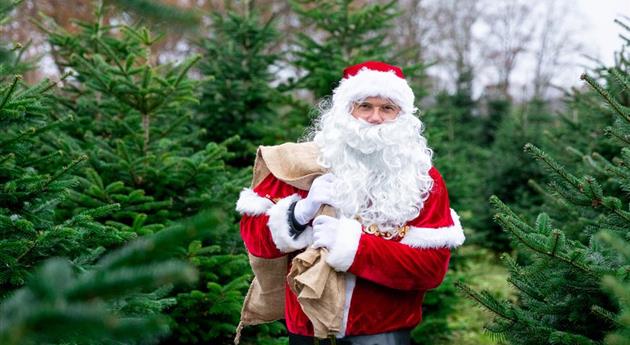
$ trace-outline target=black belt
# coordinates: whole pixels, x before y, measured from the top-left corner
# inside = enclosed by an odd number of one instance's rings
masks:
[[[289,333],[289,345],[353,345],[350,341],[342,339],[336,339],[333,335],[329,338],[322,339],[311,336],[307,336]]]
[[[289,345],[363,345],[367,344],[372,345],[376,344],[381,345],[408,345],[410,342],[410,330],[400,330],[392,332],[361,336],[350,336],[342,338],[336,338],[332,336],[328,338],[322,339],[310,336],[306,336],[289,333]]]

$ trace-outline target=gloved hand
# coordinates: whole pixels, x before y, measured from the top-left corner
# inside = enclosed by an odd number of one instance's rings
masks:
[[[339,226],[339,219],[332,217],[324,215],[319,215],[314,219],[313,224],[313,239],[312,246],[315,248],[320,248],[324,247],[328,249],[332,249],[335,244],[336,239]]]
[[[315,178],[312,184],[307,197],[297,202],[294,211],[295,219],[301,224],[306,224],[313,218],[323,203],[324,204],[328,204],[334,207],[338,207],[332,203],[334,203],[333,198],[335,192],[333,187],[336,178],[331,172]]]

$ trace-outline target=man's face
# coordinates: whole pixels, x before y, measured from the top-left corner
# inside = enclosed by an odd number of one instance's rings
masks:
[[[378,97],[368,97],[362,101],[352,103],[353,105],[351,115],[357,119],[361,119],[373,125],[377,125],[387,121],[394,121],[398,116],[400,112],[400,107],[386,98]]]

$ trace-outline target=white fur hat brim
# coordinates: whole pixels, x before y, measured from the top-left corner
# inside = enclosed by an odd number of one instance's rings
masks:
[[[333,104],[347,107],[349,108],[351,103],[362,98],[378,96],[391,99],[399,106],[403,112],[411,114],[415,112],[414,101],[415,97],[413,92],[406,80],[396,75],[394,71],[378,71],[369,69],[365,67],[355,75],[342,79],[339,85],[333,92]]]

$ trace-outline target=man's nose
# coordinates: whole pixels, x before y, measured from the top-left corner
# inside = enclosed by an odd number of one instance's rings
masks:
[[[381,112],[379,107],[375,107],[372,111],[370,115],[367,119],[367,122],[371,124],[380,124],[385,121],[384,120],[383,114]]]

